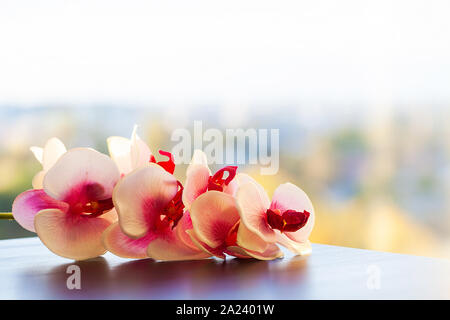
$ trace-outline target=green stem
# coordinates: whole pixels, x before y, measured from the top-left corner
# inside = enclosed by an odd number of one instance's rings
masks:
[[[11,212],[0,212],[0,220],[14,220],[14,218]]]

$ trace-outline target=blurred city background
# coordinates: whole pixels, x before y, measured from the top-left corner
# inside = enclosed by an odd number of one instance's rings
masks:
[[[140,124],[140,135],[154,151],[174,147],[169,135],[177,128],[192,129],[195,120],[202,120],[204,128],[263,128],[280,130],[280,169],[277,175],[260,177],[258,165],[239,167],[264,185],[270,194],[281,182],[292,181],[309,194],[316,208],[317,222],[311,238],[312,242],[420,255],[450,258],[450,19],[450,5],[445,1],[253,1],[245,2],[193,1],[188,4],[181,1],[133,1],[128,4],[116,1],[45,1],[38,3],[31,1],[2,1],[0,8],[0,211],[10,211],[14,197],[31,186],[31,178],[41,168],[28,149],[32,145],[42,146],[49,137],[58,136],[68,147],[89,146],[107,153],[106,138],[112,135],[130,136],[134,124]],[[2,220],[0,224],[0,239],[32,236],[13,221]],[[185,166],[178,166],[175,173],[183,180]]]

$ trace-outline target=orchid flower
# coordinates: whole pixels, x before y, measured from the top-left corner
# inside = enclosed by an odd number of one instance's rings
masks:
[[[260,251],[248,249],[245,243],[238,244],[237,237],[241,228],[245,227],[240,222],[239,212],[234,197],[226,193],[214,190],[208,191],[196,198],[192,204],[190,214],[192,221],[192,229],[185,231],[196,245],[207,253],[223,259],[226,258],[225,254],[231,255],[240,258],[254,258],[262,260],[271,260],[282,256],[283,254],[275,244],[268,244]]]
[[[210,256],[195,245],[185,231],[192,228],[192,223],[182,201],[183,187],[172,174],[175,166],[172,155],[163,151],[159,153],[168,156],[169,160],[156,162],[155,158],[151,157],[146,166],[135,170],[122,178],[115,188],[113,195],[113,201],[119,217],[119,221],[108,228],[103,235],[103,241],[106,248],[113,253],[119,256],[129,258],[143,258],[148,257],[158,260],[189,260],[206,258]]]
[[[34,177],[32,181],[32,185],[34,189],[42,189],[43,185],[43,179],[46,173],[55,163],[61,156],[63,154],[67,151],[63,143],[57,138],[53,137],[47,141],[43,148],[35,146],[31,147],[30,149],[36,158],[42,165],[43,169],[37,173]]]
[[[271,202],[265,191],[257,182],[250,178],[248,182],[240,186],[236,194],[236,199],[241,221],[241,225],[246,226],[239,229],[237,236],[237,244],[244,244],[250,249],[258,251],[265,249],[267,245],[278,243],[286,247],[297,255],[305,255],[311,253],[311,246],[308,239],[314,225],[314,210],[311,202],[305,192],[296,186],[290,183],[281,184],[275,191]]]
[[[236,166],[227,166],[221,169],[212,175],[207,163],[206,155],[200,150],[195,150],[192,160],[187,170],[186,177],[185,190],[183,194],[183,201],[186,207],[189,209],[196,198],[207,191],[211,191],[212,190],[224,192],[233,196],[237,188],[236,180],[235,180],[237,168]]]
[[[116,136],[109,137],[107,140],[108,149],[111,157],[117,165],[122,176],[130,172],[135,169],[146,165],[151,157],[153,157],[149,148],[145,142],[141,140],[137,134],[137,125],[135,125],[130,139],[122,137]]]
[[[206,252],[217,257],[224,259],[226,254],[241,258],[249,258],[253,257],[258,259],[269,260],[281,257],[282,253],[276,245],[269,245],[262,241],[265,247],[258,251],[247,249],[245,243],[237,244],[237,238],[238,230],[246,227],[239,223],[240,217],[233,197],[241,184],[247,183],[252,179],[246,174],[236,174],[237,166],[227,166],[212,175],[207,163],[207,156],[200,150],[195,150],[193,158],[187,170],[185,189],[183,196],[183,201],[190,213],[194,229],[186,231],[197,246]]]
[[[118,169],[114,162],[107,156],[89,148],[76,148],[68,151],[62,155],[46,173],[43,179],[43,189],[34,189],[23,192],[15,200],[12,207],[13,216],[20,225],[29,231],[36,232],[40,239],[52,252],[63,257],[78,260],[93,258],[106,252],[101,240],[102,234],[109,225],[118,218],[113,208],[112,195],[113,189],[120,177]],[[45,148],[43,160],[45,160]]]

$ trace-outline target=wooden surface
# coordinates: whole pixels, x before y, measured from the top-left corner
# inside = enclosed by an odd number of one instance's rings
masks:
[[[184,262],[156,262],[149,260],[130,260],[118,258],[109,253],[102,257],[82,262],[75,262],[55,256],[36,238],[0,240],[0,299],[7,299],[225,299],[411,299],[426,298],[450,299],[450,260],[445,260],[324,245],[314,244],[312,256],[306,257],[293,257],[289,254],[283,259],[268,262],[230,259],[225,262],[213,259]],[[71,275],[66,273],[67,267],[73,264],[79,265],[81,272],[81,290],[68,290],[66,284],[67,278]],[[379,282],[375,279],[379,274]]]

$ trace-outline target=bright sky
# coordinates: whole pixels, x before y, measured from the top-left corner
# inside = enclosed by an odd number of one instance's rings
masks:
[[[104,102],[127,103],[165,103],[295,101],[349,102],[368,101],[419,102],[450,102],[450,1],[416,0],[339,0],[305,1],[221,0],[158,1],[40,0],[1,0],[0,5],[0,104],[32,105],[50,103],[74,104]]]

